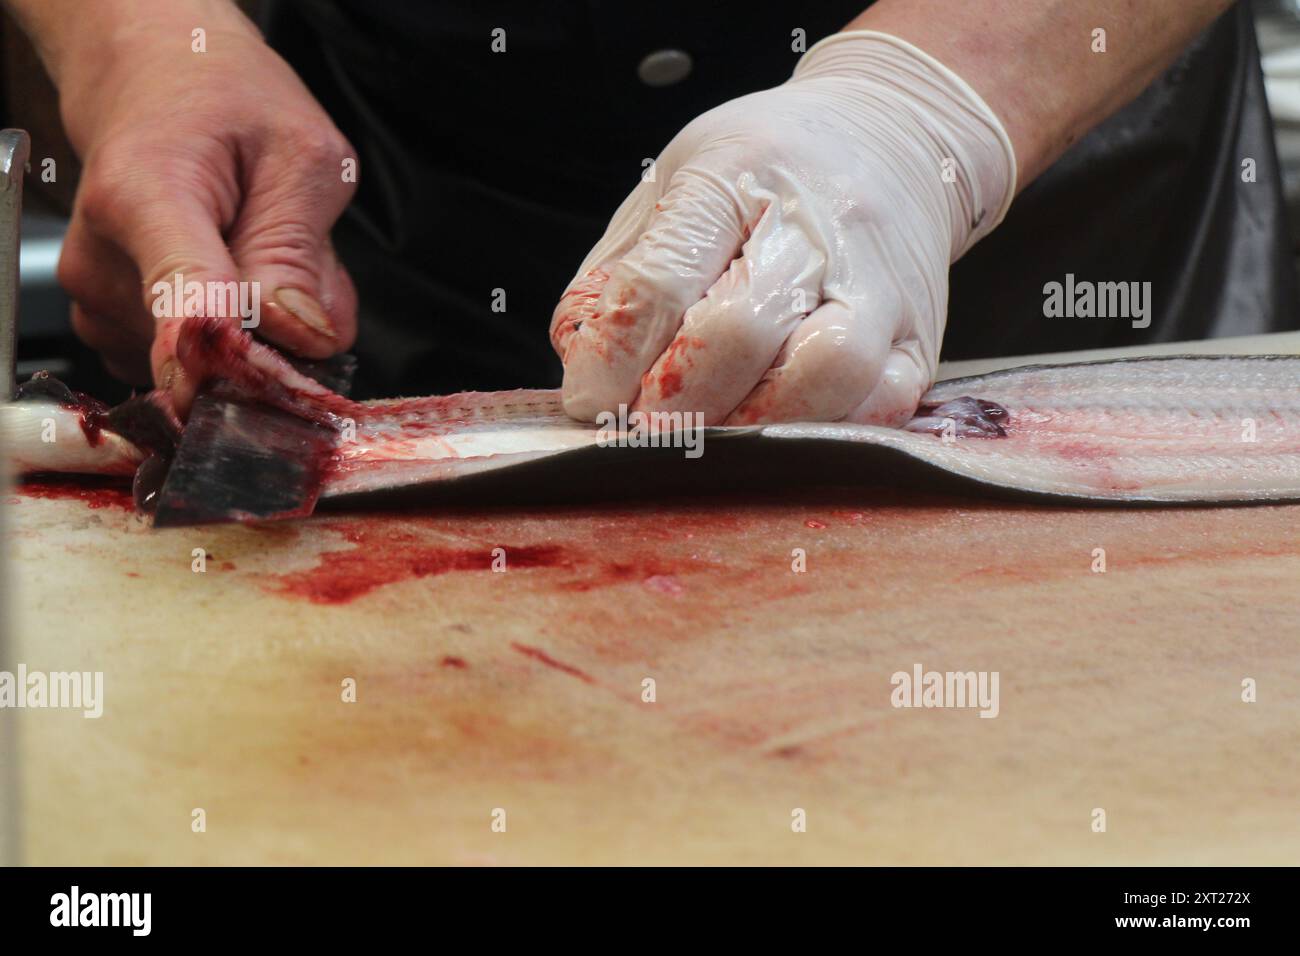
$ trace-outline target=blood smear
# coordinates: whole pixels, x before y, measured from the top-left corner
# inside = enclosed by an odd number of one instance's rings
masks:
[[[104,478],[92,476],[38,476],[26,479],[15,487],[18,498],[9,499],[10,503],[18,503],[24,498],[77,500],[85,502],[90,509],[117,508],[128,511],[135,511],[130,483],[117,478]]]
[[[512,642],[511,647],[518,652],[539,662],[549,667],[570,675],[590,684],[597,683],[593,677],[580,669],[555,659],[542,649],[533,646]]]
[[[356,547],[322,553],[314,568],[273,577],[267,587],[273,593],[302,598],[317,604],[345,604],[380,587],[402,581],[461,571],[491,572],[493,544],[471,549],[431,545],[414,531],[359,521],[335,524],[332,530],[340,531]],[[569,562],[562,547],[549,545],[504,546],[507,570],[519,568],[567,566]]]

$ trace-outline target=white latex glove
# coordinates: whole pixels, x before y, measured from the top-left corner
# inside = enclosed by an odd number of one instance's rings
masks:
[[[913,45],[885,34],[862,31],[834,34],[807,51],[787,84],[728,102],[691,122],[656,160],[653,181],[641,183],[620,207],[552,316],[551,338],[564,364],[563,399],[569,415],[587,421],[624,403],[639,410],[701,412],[707,424],[840,419],[887,425],[905,422],[934,378],[946,315],[949,265],[1002,220],[1015,192],[1016,159],[1008,136],[994,113],[962,79]]]

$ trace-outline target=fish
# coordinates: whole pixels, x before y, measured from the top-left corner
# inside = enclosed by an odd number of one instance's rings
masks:
[[[1023,367],[939,383],[925,395],[913,419],[900,429],[848,423],[791,423],[703,429],[701,458],[695,463],[662,447],[654,451],[660,468],[672,462],[689,484],[692,467],[701,483],[751,482],[756,469],[776,469],[789,481],[806,480],[816,461],[822,480],[846,479],[887,484],[922,476],[1000,497],[1115,504],[1222,504],[1300,500],[1300,357],[1186,356]],[[556,391],[475,393],[375,406],[375,419],[358,413],[356,440],[336,446],[337,466],[325,479],[323,499],[478,476],[529,462],[533,476],[541,474],[537,464],[584,452],[586,467],[599,467],[596,454],[617,455],[624,437],[567,419]],[[740,440],[752,447],[746,456],[735,453]],[[725,468],[713,449],[725,449]],[[649,470],[651,487],[661,471]]]
[[[332,429],[337,438],[321,480],[320,502],[326,507],[431,499],[453,487],[483,486],[494,494],[523,497],[543,484],[573,495],[630,480],[651,491],[669,484],[700,487],[729,482],[832,480],[882,484],[917,479],[951,482],[980,494],[1099,504],[1221,504],[1300,501],[1300,356],[1169,356],[1021,367],[937,383],[923,397],[913,418],[902,429],[840,422],[798,422],[698,428],[703,454],[695,461],[682,454],[684,428],[656,430],[573,421],[563,412],[559,391],[531,389],[356,402],[293,367],[281,354],[225,321],[197,317],[187,320],[178,339],[177,356],[194,382],[220,380],[241,397],[280,408]],[[166,451],[153,442],[151,459],[164,462]]]
[[[968,480],[973,487],[1014,493],[1020,496],[1122,504],[1218,504],[1300,500],[1300,356],[1168,356],[1020,367],[938,383],[923,398],[914,418],[897,432],[842,425],[774,425],[763,428],[767,437],[802,438],[813,432],[829,440],[877,442],[895,448],[925,465]]]
[[[163,465],[180,432],[181,424],[159,391],[137,395],[111,409],[97,399],[73,390],[46,372],[38,372],[19,387],[12,401],[0,403],[0,447],[11,470],[18,474],[67,473],[112,476],[134,476],[143,472],[147,475]]]

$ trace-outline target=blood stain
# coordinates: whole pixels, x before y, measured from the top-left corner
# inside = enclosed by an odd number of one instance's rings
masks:
[[[430,545],[414,531],[382,525],[367,525],[361,521],[336,524],[332,529],[340,531],[353,548],[322,553],[318,565],[308,570],[274,576],[268,587],[273,593],[302,598],[316,604],[345,604],[386,584],[461,571],[491,571],[493,545],[470,548],[452,548]],[[505,547],[508,570],[538,567],[566,567],[572,565],[561,547],[549,545]]]
[[[454,656],[443,656],[440,661],[440,666],[448,668],[463,669],[467,669],[469,664],[462,658]]]
[[[678,394],[683,388],[683,369],[680,365],[683,361],[687,366],[694,365],[693,361],[685,354],[688,349],[705,347],[702,339],[690,337],[682,337],[673,341],[664,353],[658,383],[661,399],[669,399]]]
[[[81,500],[91,509],[119,508],[128,511],[134,511],[135,507],[129,480],[88,476],[39,476],[26,479],[15,487],[19,497],[46,499],[60,499]]]
[[[583,580],[571,581],[559,585],[560,589],[568,591],[585,592],[601,587],[639,581],[652,589],[662,590],[664,588],[649,583],[652,579],[659,578],[661,586],[666,581],[676,582],[681,587],[674,573],[676,569],[662,562],[645,560],[634,560],[630,561],[610,561],[597,566],[595,574]]]
[[[573,666],[557,660],[539,648],[533,646],[512,642],[511,647],[518,652],[547,666],[568,674],[590,684],[596,684],[595,679],[583,671]]]

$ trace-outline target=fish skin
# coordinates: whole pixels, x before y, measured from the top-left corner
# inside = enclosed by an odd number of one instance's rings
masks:
[[[844,456],[874,456],[884,478],[901,455],[998,492],[1038,498],[1121,504],[1216,504],[1300,500],[1300,356],[1189,356],[1127,359],[1053,366],[1029,366],[940,383],[923,398],[918,415],[904,430],[843,423],[801,423],[761,426],[749,429],[706,428],[705,438],[731,437],[740,432],[765,439],[844,443]],[[327,479],[323,498],[457,479],[594,446],[596,427],[566,419],[557,392],[529,391],[448,396],[437,409],[422,399],[383,403],[379,420],[402,414],[437,434],[392,440],[362,426],[344,465]],[[944,439],[940,411],[960,417],[949,441]],[[421,408],[438,415],[456,407],[454,415],[437,419],[422,418]],[[1254,441],[1248,441],[1247,418],[1254,422]]]
[[[186,318],[178,332],[176,356],[190,380],[198,387],[222,378],[245,398],[265,403],[322,424],[339,424],[358,413],[359,405],[296,368],[277,350],[256,340],[231,320],[204,316]]]
[[[1056,365],[1028,366],[940,383],[923,399],[927,403],[946,401],[970,393],[1007,408],[1004,440],[966,442],[946,456],[929,448],[924,458],[939,467],[1007,488],[1095,500],[1160,503],[1276,501],[1300,499],[1300,356],[1171,356]]]
[[[1062,500],[1125,504],[1227,503],[1300,500],[1300,356],[1175,356],[1022,367],[938,383],[923,398],[916,417],[903,429],[841,423],[800,423],[704,429],[706,439],[768,440],[773,456],[796,452],[778,441],[843,443],[835,454],[865,458],[885,480],[902,456],[995,492]],[[178,358],[196,383],[225,378],[243,395],[337,429],[340,437],[320,497],[338,498],[438,485],[597,447],[598,427],[565,416],[558,391],[531,390],[354,402],[294,369],[284,357],[227,321],[197,317],[185,321],[178,342]],[[950,417],[957,427],[944,431]]]

